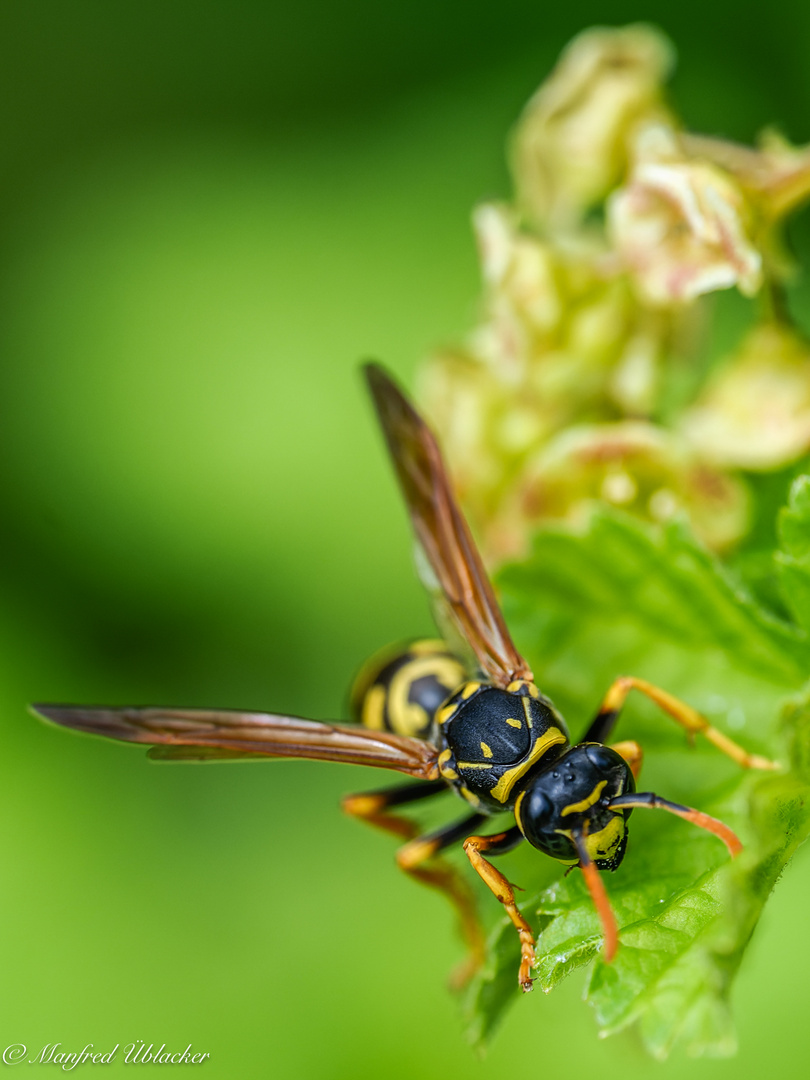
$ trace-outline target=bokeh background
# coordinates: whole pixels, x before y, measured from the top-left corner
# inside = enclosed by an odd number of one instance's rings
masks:
[[[472,323],[479,284],[468,213],[477,199],[509,192],[502,146],[509,126],[566,41],[587,24],[652,20],[669,32],[681,54],[672,94],[690,127],[744,141],[773,121],[797,142],[810,140],[810,7],[801,0],[565,4],[424,0],[279,2],[8,0],[0,5],[0,708],[0,1050],[13,1043],[106,1049],[138,1039],[209,1052],[205,1075],[220,1077],[339,1078],[553,1075],[704,1076],[806,1075],[810,860],[800,854],[780,885],[753,942],[735,992],[742,1046],[736,1062],[648,1062],[630,1033],[599,1043],[576,976],[551,997],[519,1001],[484,1062],[468,1049],[445,976],[461,952],[445,902],[403,879],[393,864],[394,842],[340,816],[338,797],[386,778],[312,763],[157,767],[139,750],[44,727],[25,713],[28,700],[241,706],[341,718],[352,671],[379,645],[431,629],[426,605],[411,570],[407,525],[357,373],[360,358],[378,356],[407,380],[431,345],[456,338]],[[808,254],[808,216],[793,223],[794,244]],[[808,290],[800,281],[793,298],[800,311]]]

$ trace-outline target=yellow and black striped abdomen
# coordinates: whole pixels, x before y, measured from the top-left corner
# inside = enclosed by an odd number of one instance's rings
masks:
[[[370,728],[420,738],[429,738],[436,711],[458,688],[468,676],[464,666],[441,640],[419,640],[411,643],[387,649],[373,656],[362,668],[352,688],[351,705],[354,718]]]

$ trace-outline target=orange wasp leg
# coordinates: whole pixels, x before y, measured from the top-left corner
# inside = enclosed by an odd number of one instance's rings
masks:
[[[473,894],[462,876],[455,868],[436,857],[439,852],[457,842],[485,819],[485,815],[475,814],[428,835],[418,836],[418,825],[408,819],[386,811],[388,807],[410,802],[449,790],[445,781],[409,784],[371,793],[349,796],[342,801],[343,809],[349,814],[410,841],[397,852],[396,860],[399,867],[414,879],[445,894],[458,913],[462,933],[471,954],[452,976],[452,985],[460,988],[482,964],[486,954],[486,940],[476,909]]]
[[[705,717],[693,708],[662,689],[642,679],[630,676],[622,676],[615,681],[609,689],[593,722],[583,738],[584,742],[605,742],[613,729],[630,691],[634,689],[646,695],[692,735],[702,734],[714,745],[743,768],[774,769],[779,766],[764,757],[751,754],[723,733],[711,725]]]
[[[635,781],[639,779],[640,774],[643,762],[643,750],[639,743],[633,740],[628,740],[615,743],[610,745],[610,748],[619,754],[627,762]]]
[[[609,901],[602,878],[596,865],[591,858],[585,845],[585,832],[571,835],[580,857],[579,865],[603,930],[603,958],[605,963],[610,964],[615,957],[618,947],[618,929],[615,916]]]
[[[388,808],[422,800],[449,790],[447,783],[443,780],[402,784],[377,791],[351,795],[344,797],[341,803],[342,809],[348,814],[381,829],[409,840],[418,834],[418,826],[409,819],[386,812]]]
[[[518,979],[522,991],[529,992],[532,988],[531,968],[534,962],[534,939],[530,926],[520,912],[515,901],[514,888],[500,871],[484,858],[481,852],[486,851],[493,855],[504,854],[513,848],[524,838],[519,828],[516,826],[504,832],[491,836],[471,836],[464,843],[464,849],[474,868],[495,896],[504,906],[519,935],[521,946],[521,960]]]

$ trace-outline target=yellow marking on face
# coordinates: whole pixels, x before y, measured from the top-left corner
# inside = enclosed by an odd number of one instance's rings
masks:
[[[519,720],[511,718],[506,718],[505,722],[509,725],[514,728],[521,729],[522,727],[522,722]]]
[[[481,741],[480,745],[482,752],[486,758],[492,758],[493,754],[491,749],[488,744],[483,741]]]
[[[555,860],[567,865],[577,866],[580,861],[578,857],[571,858],[567,858],[556,856],[552,856]],[[571,842],[573,844],[572,832],[570,830],[558,829],[553,830],[557,833],[567,837]]]
[[[450,780],[454,780],[458,778],[458,773],[448,763],[452,756],[452,750],[446,749],[439,754],[438,763],[439,770],[443,778]]]
[[[607,825],[602,829],[584,837],[584,842],[587,853],[594,862],[609,859],[620,845],[626,830],[626,824],[623,816],[619,815],[611,818]],[[573,843],[571,830],[555,829],[557,833],[567,836]]]
[[[380,685],[374,685],[369,689],[364,698],[361,716],[362,724],[368,728],[380,731],[385,730],[384,714],[386,694],[385,688]]]
[[[528,728],[532,729],[531,704],[528,698],[524,697],[522,699],[522,704],[527,723]]]
[[[603,790],[607,784],[607,780],[603,780],[598,783],[590,794],[584,799],[579,802],[569,805],[562,810],[560,814],[561,817],[573,813],[585,811],[596,803],[599,799]]]
[[[462,695],[462,700],[468,700],[474,693],[480,689],[482,683],[472,681],[474,682],[469,682],[463,687],[461,697]]]
[[[505,804],[514,785],[546,752],[550,747],[568,742],[566,736],[557,728],[552,726],[536,741],[526,760],[506,771],[489,793],[496,800]]]
[[[626,825],[623,816],[618,815],[611,818],[607,825],[600,831],[588,834],[585,838],[585,846],[589,855],[594,862],[610,858],[619,846],[625,833]]]

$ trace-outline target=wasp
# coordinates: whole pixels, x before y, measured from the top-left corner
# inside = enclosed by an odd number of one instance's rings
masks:
[[[397,864],[412,877],[445,893],[457,909],[469,948],[467,975],[485,958],[484,936],[465,877],[439,855],[460,841],[471,864],[504,908],[520,939],[519,986],[531,990],[535,943],[533,931],[515,901],[514,888],[490,860],[526,841],[544,854],[581,871],[602,925],[604,961],[611,962],[618,948],[618,929],[599,871],[616,871],[625,856],[630,813],[636,808],[663,809],[717,835],[734,857],[742,848],[738,837],[724,824],[700,811],[636,789],[643,753],[637,741],[608,742],[631,689],[647,696],[691,735],[700,734],[744,768],[773,768],[772,763],[741,748],[689,705],[641,678],[622,676],[613,682],[581,740],[572,745],[565,719],[535,683],[533,672],[512,641],[482,560],[454,493],[435,437],[408,399],[381,367],[369,363],[364,371],[410,516],[424,568],[436,599],[436,616],[445,641],[420,641],[371,661],[355,683],[352,705],[359,724],[332,724],[278,714],[213,709],[131,708],[36,705],[38,715],[69,728],[151,746],[149,756],[163,761],[292,757],[365,765],[397,771],[412,778],[405,784],[344,798],[343,807],[350,814],[407,840],[397,853]],[[464,818],[423,836],[398,808],[453,790],[468,808]],[[492,814],[512,813],[515,824],[493,835],[478,832]]]

